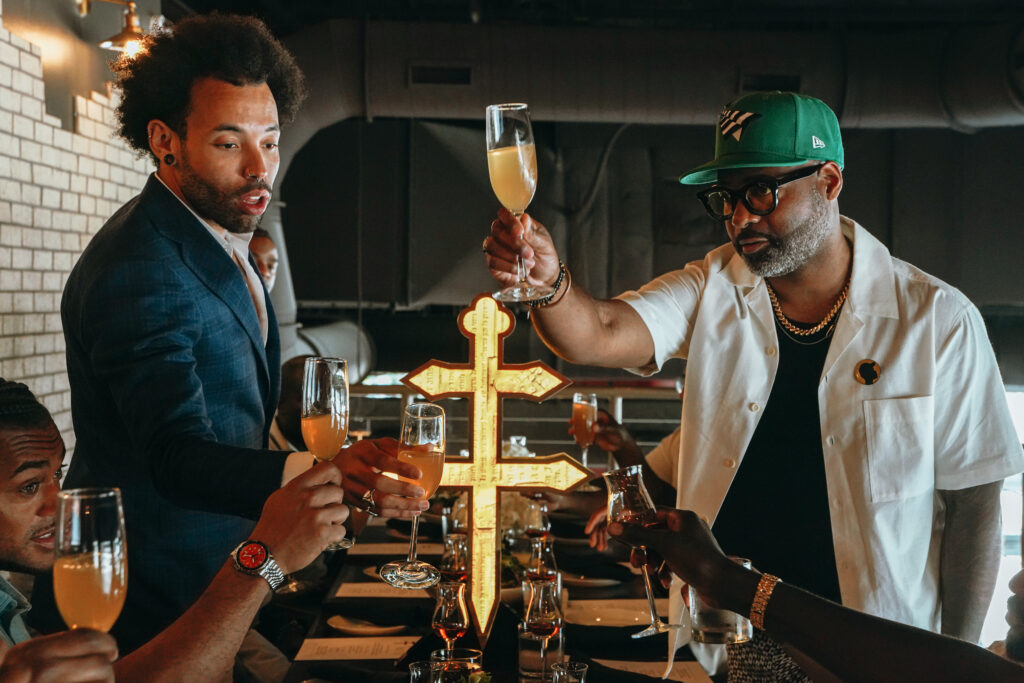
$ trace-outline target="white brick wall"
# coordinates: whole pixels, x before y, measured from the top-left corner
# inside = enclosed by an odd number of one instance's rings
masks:
[[[3,29],[0,22],[0,377],[25,382],[51,411],[70,451],[74,444],[70,408],[70,400],[59,311],[61,292],[73,265],[93,234],[124,201],[139,192],[152,168],[148,159],[139,159],[113,132],[114,114],[110,99],[98,93],[75,97],[76,132],[62,130],[59,119],[45,113],[41,49]]]

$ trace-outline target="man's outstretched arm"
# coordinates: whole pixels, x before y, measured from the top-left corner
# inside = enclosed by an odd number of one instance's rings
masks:
[[[220,680],[230,672],[242,641],[270,588],[265,579],[236,571],[230,558],[194,605],[172,624],[148,643],[114,665],[118,683],[178,683],[182,681]],[[269,497],[251,537],[267,546],[284,574],[304,568],[317,557],[329,543],[338,541],[345,536],[344,522],[348,516],[339,471],[330,463],[323,463],[299,476]]]
[[[643,367],[651,363],[654,355],[654,342],[642,319],[629,305],[621,301],[593,299],[578,283],[570,285],[571,278],[563,278],[553,298],[555,305],[531,309],[531,319],[539,336],[554,353],[573,363],[611,367]],[[529,272],[528,279],[532,284],[553,286],[559,276],[559,259],[549,233],[542,225],[526,213],[519,219],[503,208],[491,226],[491,236],[484,241],[487,263],[493,277],[504,286],[516,284],[515,258],[517,253],[522,256]]]

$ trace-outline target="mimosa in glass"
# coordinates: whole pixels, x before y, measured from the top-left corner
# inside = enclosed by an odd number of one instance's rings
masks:
[[[116,621],[124,604],[127,588],[127,563],[123,509],[119,489],[69,489],[58,494],[56,553],[54,568],[54,594],[59,611],[70,628],[91,628],[107,632]]]
[[[429,498],[436,490],[442,477],[446,442],[445,411],[441,406],[429,403],[414,403],[404,408],[399,443],[399,459],[419,467],[423,475],[415,480],[401,477],[404,481],[420,485],[424,490],[424,497]],[[412,521],[409,552],[406,560],[390,562],[381,567],[379,574],[384,581],[397,588],[410,589],[424,588],[437,584],[440,578],[440,572],[430,564],[416,559],[416,553],[419,517],[417,513]]]
[[[533,198],[537,184],[537,158],[531,122],[527,105],[519,103],[489,105],[486,109],[486,142],[489,174],[493,191],[501,204],[518,218],[523,215]],[[541,284],[531,284],[522,258],[517,254],[515,260],[517,284],[494,293],[496,299],[506,302],[523,302],[539,299],[552,293],[551,287]]]
[[[301,421],[302,436],[308,449],[319,462],[333,460],[343,448],[348,434],[349,420],[349,390],[346,359],[322,357],[310,357],[305,360],[302,400]],[[345,537],[340,541],[327,546],[328,551],[353,547],[355,540],[350,537]]]
[[[588,466],[587,455],[589,446],[593,443],[593,435],[592,428],[597,419],[598,400],[596,394],[575,393],[573,401],[572,424],[574,440],[581,449],[581,462],[584,466]]]

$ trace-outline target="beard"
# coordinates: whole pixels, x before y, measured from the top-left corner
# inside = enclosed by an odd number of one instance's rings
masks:
[[[271,190],[265,180],[256,181],[236,190],[224,190],[208,182],[198,175],[190,165],[186,156],[182,153],[180,188],[187,202],[199,216],[216,223],[232,233],[239,234],[250,234],[259,226],[263,215],[251,215],[239,212],[235,208],[242,195],[257,189]]]
[[[812,195],[812,213],[805,220],[783,237],[761,233],[749,228],[740,232],[733,241],[736,252],[741,255],[749,269],[756,275],[766,278],[784,276],[794,272],[806,264],[817,254],[831,231],[828,202],[815,191]],[[752,237],[761,237],[767,239],[769,245],[754,253],[745,255],[738,241]]]

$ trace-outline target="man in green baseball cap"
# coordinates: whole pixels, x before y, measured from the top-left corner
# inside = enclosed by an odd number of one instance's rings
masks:
[[[715,156],[713,160],[690,171],[679,180],[682,184],[697,185],[716,182],[719,171],[743,168],[782,167],[800,165],[810,161],[833,161],[842,169],[844,165],[844,153],[838,121],[832,110],[820,100],[795,93],[771,92],[745,95],[722,107],[715,133]]]
[[[715,131],[715,156],[713,160],[694,169],[679,179],[682,184],[698,185],[716,183],[698,195],[710,216],[717,221],[728,220],[740,205],[758,222],[763,216],[765,223],[778,206],[780,187],[825,170],[824,177],[832,179],[836,196],[841,188],[844,154],[838,120],[830,108],[818,99],[794,93],[773,92],[744,95],[722,108]],[[763,277],[778,277],[794,272],[816,257],[839,256],[845,249],[840,231],[835,229],[834,221],[826,219],[827,207],[812,196],[813,210],[788,233],[750,230],[733,237],[736,250],[754,273]],[[742,183],[733,187],[727,182],[716,182],[720,180],[743,179]],[[833,288],[843,274],[833,270]]]
[[[845,158],[836,115],[822,101],[792,92],[746,93],[723,108],[715,129],[715,159],[683,175],[684,184],[711,184],[697,194],[711,218],[725,228],[728,243],[638,289],[604,301],[591,297],[560,261],[547,230],[530,216],[500,212],[483,247],[491,274],[505,286],[515,283],[515,255],[523,257],[531,284],[556,285],[554,294],[535,303],[531,320],[544,343],[563,359],[578,364],[626,368],[649,375],[673,357],[687,359],[679,452],[660,449],[646,461],[645,477],[656,477],[676,488],[676,504],[709,521],[722,549],[791,584],[860,611],[977,642],[994,584],[1000,556],[999,492],[1003,478],[1024,470],[1024,454],[1013,427],[995,359],[978,310],[956,289],[895,258],[868,230],[838,212]],[[748,644],[729,645],[729,665],[753,680],[800,680],[801,670],[816,678],[812,662],[782,649],[759,631]],[[683,609],[679,589],[671,590],[670,618],[678,624]],[[771,603],[754,623],[771,622]],[[683,644],[675,630],[670,648]]]

